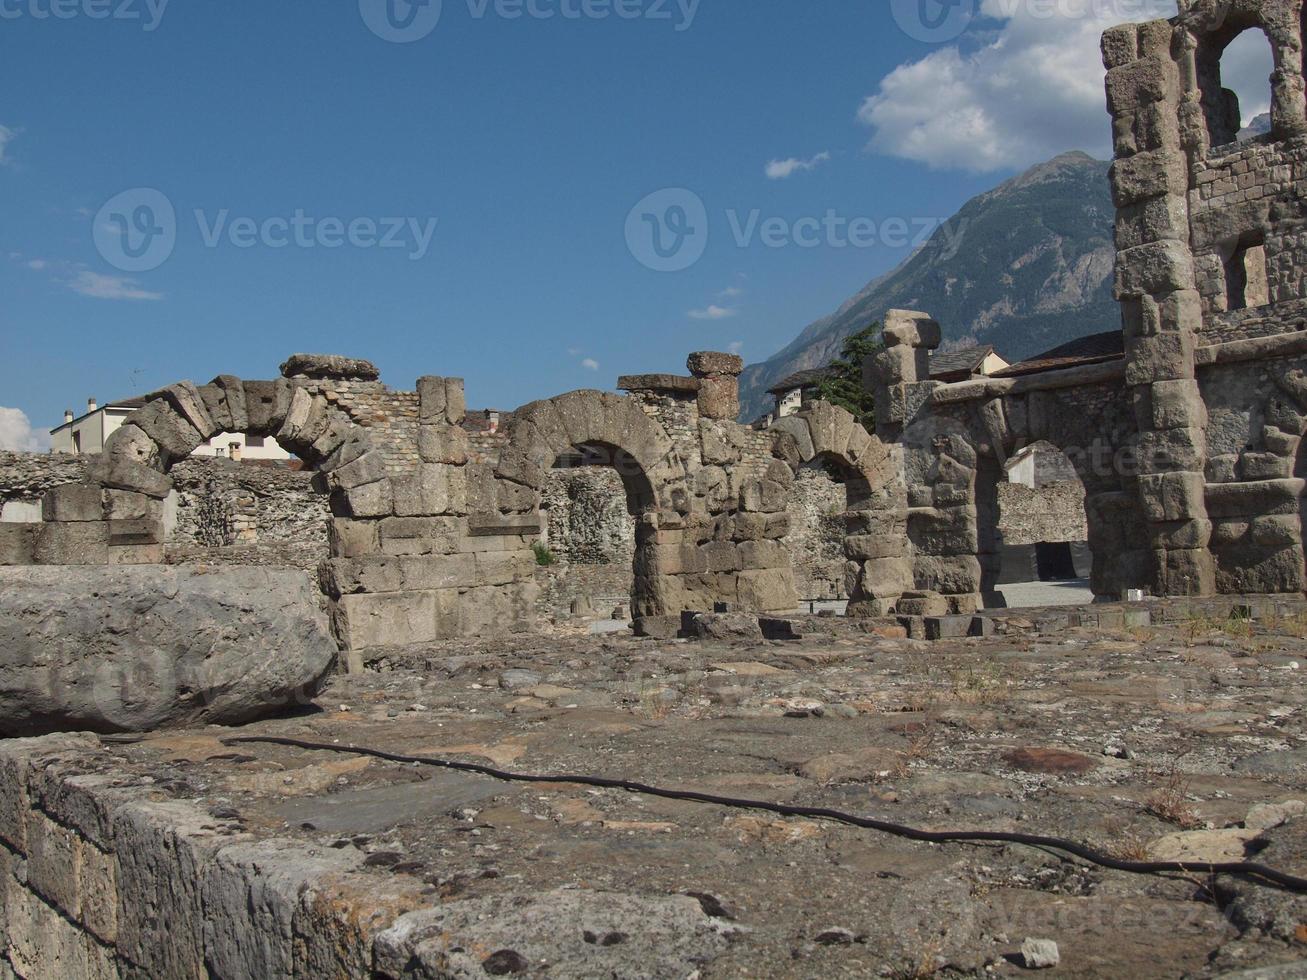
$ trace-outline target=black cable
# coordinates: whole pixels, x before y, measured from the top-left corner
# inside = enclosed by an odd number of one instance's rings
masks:
[[[789,817],[803,817],[828,820],[922,842],[942,844],[979,842],[1018,844],[1064,852],[1104,868],[1135,874],[1171,873],[1213,875],[1218,874],[1239,875],[1272,883],[1291,891],[1307,893],[1307,880],[1254,862],[1201,862],[1131,861],[1118,859],[1073,841],[1049,836],[983,831],[927,831],[872,818],[858,816],[831,809],[781,804],[721,796],[689,790],[673,790],[622,779],[572,774],[546,775],[514,773],[472,763],[428,757],[402,755],[377,749],[311,742],[292,738],[272,736],[243,736],[220,739],[226,745],[263,743],[309,750],[361,755],[404,764],[417,764],[483,775],[500,781],[549,784],[572,784],[624,791],[672,800],[689,801],[731,808],[759,810]]]

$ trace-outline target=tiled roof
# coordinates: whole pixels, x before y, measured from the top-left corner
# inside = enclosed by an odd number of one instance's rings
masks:
[[[803,370],[790,375],[779,382],[773,387],[769,389],[768,393],[776,395],[783,394],[798,388],[804,388],[814,386],[827,379],[833,373],[833,369],[829,367],[815,369]]]
[[[994,377],[1010,377],[1118,359],[1124,356],[1123,333],[1119,329],[1077,339],[997,372]]]
[[[937,377],[957,373],[969,373],[975,371],[987,357],[994,353],[994,346],[984,345],[933,354],[930,361],[930,377]]]

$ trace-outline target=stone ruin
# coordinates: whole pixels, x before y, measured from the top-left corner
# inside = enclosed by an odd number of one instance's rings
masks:
[[[512,412],[495,450],[483,453],[468,441],[462,380],[424,376],[411,393],[386,388],[369,362],[298,354],[275,380],[175,384],[154,394],[111,440],[84,482],[50,490],[40,525],[0,525],[0,562],[11,564],[147,565],[161,561],[160,504],[172,488],[170,469],[218,430],[271,436],[317,470],[315,484],[331,501],[329,556],[319,573],[337,638],[350,651],[525,629],[537,618],[534,547],[542,537],[542,489],[559,459],[579,455],[614,468],[634,524],[632,610],[640,631],[665,635],[685,610],[789,611],[797,605],[787,514],[797,473],[815,466],[840,473],[845,486],[843,586],[852,616],[966,614],[1001,601],[1000,485],[1006,460],[1036,442],[1065,453],[1082,483],[1093,592],[1109,600],[1139,590],[1161,596],[1304,591],[1302,435],[1307,427],[1307,135],[1300,0],[1194,2],[1172,20],[1114,27],[1102,40],[1116,156],[1110,179],[1117,208],[1117,294],[1122,306],[1121,354],[1084,363],[946,384],[929,380],[928,357],[941,344],[940,326],[925,313],[890,310],[884,321],[885,350],[866,365],[866,382],[877,399],[877,432],[867,433],[848,413],[820,401],[760,432],[737,423],[740,358],[715,352],[690,355],[689,374],[622,377],[623,395],[577,390]],[[1220,56],[1239,33],[1261,29],[1276,55],[1271,134],[1236,144],[1238,100],[1221,86]]]

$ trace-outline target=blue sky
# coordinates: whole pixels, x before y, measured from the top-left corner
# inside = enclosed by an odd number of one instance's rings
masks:
[[[910,234],[1021,168],[1065,149],[1106,153],[1107,131],[1092,16],[1035,24],[1008,0],[987,0],[960,36],[932,45],[908,35],[889,0],[698,0],[621,0],[634,18],[562,17],[582,0],[535,0],[538,16],[511,17],[513,0],[444,0],[438,25],[419,41],[392,44],[368,28],[366,0],[229,0],[225,3],[147,0],[65,0],[67,19],[43,17],[52,0],[0,0],[0,406],[21,410],[38,431],[85,404],[224,373],[269,378],[292,351],[337,352],[375,360],[388,384],[409,389],[422,373],[465,376],[472,405],[507,408],[577,387],[611,387],[619,373],[681,371],[690,350],[731,349],[759,361],[908,253],[901,235],[874,233],[858,247],[835,247],[848,236],[812,229],[819,219],[905,220]],[[709,234],[701,258],[680,272],[651,271],[627,247],[627,219],[637,202],[665,188],[686,188],[703,204]],[[117,194],[154,188],[175,208],[176,229],[166,261],[139,271],[96,242],[134,214],[131,205],[96,216]],[[1038,51],[1047,72],[1066,73],[1067,52],[1078,52],[1065,98],[1047,92],[1020,52]],[[757,217],[754,239],[740,244],[729,211],[744,229]],[[323,247],[354,222],[354,243]],[[803,247],[793,241],[793,221],[809,221]],[[301,246],[285,228],[299,214],[304,231]],[[121,16],[91,17],[100,2]],[[376,247],[387,233],[403,247]]]

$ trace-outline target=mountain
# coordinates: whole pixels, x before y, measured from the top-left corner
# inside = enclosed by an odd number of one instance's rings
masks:
[[[1241,141],[1251,138],[1267,135],[1272,131],[1272,118],[1269,112],[1256,115],[1237,135],[1237,139]]]
[[[748,366],[740,382],[745,419],[754,419],[771,407],[767,389],[794,371],[825,366],[838,356],[843,340],[895,308],[922,310],[937,318],[944,329],[945,349],[992,343],[1003,358],[1015,362],[1081,336],[1106,331],[1120,324],[1119,308],[1112,298],[1114,210],[1107,177],[1109,164],[1075,151],[1036,166],[969,202],[904,263],[870,283],[831,314],[807,326],[792,343],[764,363]]]

